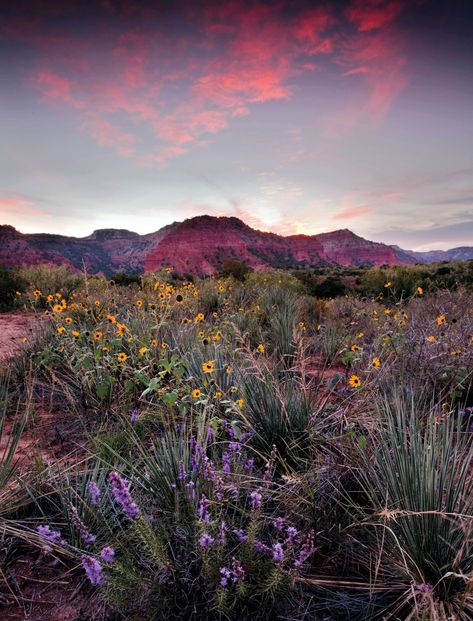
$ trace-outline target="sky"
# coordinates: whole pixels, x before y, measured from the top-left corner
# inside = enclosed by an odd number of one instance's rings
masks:
[[[85,237],[97,228],[125,228],[141,233],[150,233],[169,223],[204,214],[239,217],[254,228],[284,234],[313,234],[347,228],[366,238],[417,250],[473,245],[473,4],[466,0],[348,0],[344,2],[284,0],[130,2],[126,0],[3,0],[0,6],[0,223],[12,225],[24,233],[46,232]]]

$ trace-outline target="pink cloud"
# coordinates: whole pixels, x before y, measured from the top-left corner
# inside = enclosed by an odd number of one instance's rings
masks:
[[[34,202],[17,196],[0,196],[0,215],[4,214],[7,218],[10,213],[29,216],[36,216],[49,217],[51,213],[35,208],[33,208]]]
[[[333,215],[333,219],[339,220],[344,220],[353,219],[372,212],[375,211],[374,207],[362,206],[353,206],[355,207],[348,208],[338,212]]]
[[[404,5],[398,0],[354,1],[346,12],[344,22],[328,6],[283,12],[291,6],[282,0],[275,6],[247,1],[230,1],[204,9],[191,3],[180,4],[179,17],[185,26],[180,35],[168,28],[159,6],[139,8],[129,4],[104,0],[101,5],[106,19],[96,21],[94,33],[77,30],[57,27],[55,21],[42,23],[32,15],[31,21],[9,24],[6,30],[9,36],[33,48],[37,59],[29,77],[47,101],[58,102],[73,108],[77,116],[77,125],[99,144],[125,157],[133,157],[140,164],[153,161],[160,166],[193,148],[202,148],[233,123],[233,119],[250,115],[253,107],[267,102],[289,100],[296,92],[298,76],[311,72],[314,80],[318,78],[314,56],[331,55],[347,80],[356,80],[363,89],[364,103],[352,102],[324,122],[326,133],[336,133],[367,118],[380,122],[406,84],[405,60],[400,52],[399,40],[388,32]],[[65,4],[59,11],[66,16],[68,9]]]
[[[82,127],[86,129],[99,145],[109,147],[115,148],[118,153],[123,156],[132,156],[135,152],[133,145],[137,141],[134,135],[121,129],[99,116],[91,115],[84,121]]]
[[[365,32],[381,28],[391,23],[398,17],[405,7],[405,2],[395,0],[391,1],[379,0],[355,0],[352,4],[346,11],[346,16],[356,27],[359,32]]]

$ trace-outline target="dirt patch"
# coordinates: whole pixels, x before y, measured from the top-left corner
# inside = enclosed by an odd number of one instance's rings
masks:
[[[4,361],[17,355],[24,346],[22,339],[26,338],[31,342],[44,319],[33,313],[2,313],[0,316],[0,361]]]
[[[75,621],[94,618],[98,617],[92,611],[97,609],[97,604],[91,599],[87,589],[83,590],[83,579],[73,575],[63,567],[55,562],[43,557],[37,558],[31,554],[26,554],[5,569],[3,579],[0,573],[0,618],[4,621]]]

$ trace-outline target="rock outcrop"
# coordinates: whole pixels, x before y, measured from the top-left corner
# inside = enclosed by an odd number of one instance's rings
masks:
[[[428,262],[434,260],[469,258],[473,255],[473,249],[466,247],[438,253],[415,253],[391,246],[366,240],[346,229],[317,235],[299,235],[283,236],[252,229],[239,219],[232,217],[213,217],[204,215],[168,225],[153,233],[142,235],[122,229],[104,229],[95,231],[87,237],[79,238],[48,234],[24,234],[9,225],[0,226],[0,263],[10,267],[42,263],[66,265],[74,270],[82,271],[85,267],[90,274],[102,273],[108,276],[118,272],[137,274],[170,266],[181,274],[208,275],[219,270],[226,259],[237,259],[256,270],[272,268],[301,268],[336,265],[390,265],[402,263]]]

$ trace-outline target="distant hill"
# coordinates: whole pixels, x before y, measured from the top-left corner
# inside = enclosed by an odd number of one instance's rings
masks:
[[[428,263],[448,261],[463,261],[473,259],[473,247],[463,246],[444,251],[442,250],[437,250],[422,252],[417,252],[403,249],[396,246],[392,246],[397,256],[401,261],[406,263],[410,262],[415,263]]]
[[[123,229],[98,229],[87,237],[80,238],[51,234],[23,234],[10,225],[0,226],[0,263],[10,267],[43,263],[68,265],[72,269],[81,271],[85,265],[89,273],[109,275],[119,272],[135,274],[171,267],[181,273],[196,275],[209,275],[219,270],[226,259],[237,259],[257,270],[272,268],[303,268],[321,266],[387,265],[473,258],[473,248],[464,248],[428,253],[417,253],[380,243],[372,242],[356,235],[347,229],[316,235],[299,235],[283,236],[253,229],[237,218],[203,215],[168,225],[153,233],[142,235]]]

